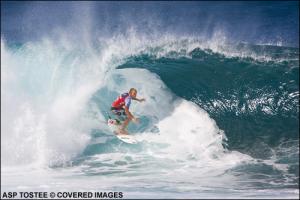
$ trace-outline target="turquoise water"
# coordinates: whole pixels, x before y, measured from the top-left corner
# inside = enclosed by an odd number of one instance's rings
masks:
[[[156,58],[148,54],[131,57],[128,61],[118,68],[144,68],[159,75],[165,84],[177,95],[195,103],[205,110],[216,120],[219,127],[226,131],[229,138],[229,146],[234,149],[241,149],[245,148],[250,149],[257,142],[264,142],[269,145],[274,146],[278,145],[282,140],[297,140],[299,136],[298,134],[299,118],[299,102],[298,98],[299,90],[299,49],[269,46],[239,45],[236,51],[246,49],[256,56],[257,60],[250,57],[241,58],[237,56],[229,58],[219,53],[213,53],[210,49],[202,50],[197,48],[187,53],[188,57],[183,55],[166,55],[168,57]],[[263,59],[258,58],[263,55]]]

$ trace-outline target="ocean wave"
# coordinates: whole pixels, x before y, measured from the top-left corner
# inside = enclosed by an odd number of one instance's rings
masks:
[[[214,48],[215,43],[207,46],[195,40],[176,40],[170,36],[155,41],[137,37],[133,32],[130,37],[119,36],[102,42],[96,49],[88,44],[74,45],[68,41],[54,42],[48,39],[35,43],[30,43],[16,47],[8,47],[1,43],[1,57],[4,58],[3,69],[2,90],[6,92],[1,105],[6,109],[5,113],[10,113],[3,123],[1,134],[6,141],[3,145],[2,157],[4,165],[29,164],[35,163],[39,166],[60,167],[79,164],[85,166],[91,157],[104,154],[109,154],[120,150],[117,140],[112,139],[105,124],[98,122],[105,121],[107,109],[115,96],[133,86],[138,89],[139,95],[147,98],[147,103],[142,108],[132,107],[134,113],[141,117],[142,124],[139,128],[129,127],[131,132],[142,140],[150,141],[136,148],[125,148],[123,153],[144,151],[161,159],[167,157],[175,162],[196,161],[191,165],[203,166],[205,162],[220,166],[220,172],[254,159],[249,154],[255,158],[263,146],[255,152],[248,150],[259,140],[276,146],[276,141],[293,139],[296,133],[297,118],[288,118],[297,115],[298,81],[296,72],[300,69],[295,66],[294,56],[286,56],[285,51],[295,51],[289,49],[278,50],[285,60],[278,62],[259,62],[246,59],[242,56],[231,57]],[[250,114],[257,119],[252,122],[246,117]],[[238,128],[232,123],[240,116]],[[22,141],[24,137],[28,138],[28,143]],[[247,127],[256,127],[254,132]],[[271,115],[277,119],[268,124],[272,120]],[[11,146],[17,146],[12,152]],[[129,68],[146,68],[144,69],[127,69]],[[263,123],[259,124],[260,119]]]

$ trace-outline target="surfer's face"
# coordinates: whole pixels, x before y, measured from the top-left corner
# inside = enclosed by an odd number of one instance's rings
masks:
[[[137,91],[133,90],[130,92],[130,96],[135,98],[137,94]]]

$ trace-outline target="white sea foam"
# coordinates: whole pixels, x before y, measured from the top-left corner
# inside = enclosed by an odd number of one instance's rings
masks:
[[[146,97],[146,102],[140,103],[133,103],[131,111],[139,116],[147,116],[147,118],[156,117],[152,125],[142,132],[136,133],[137,140],[153,143],[167,144],[167,147],[156,152],[148,148],[148,152],[155,156],[160,157],[177,160],[183,160],[192,159],[200,161],[204,166],[208,163],[214,165],[221,159],[224,165],[226,165],[226,161],[221,158],[226,156],[227,163],[236,164],[242,162],[251,160],[250,156],[240,154],[237,152],[228,152],[224,146],[227,139],[225,133],[219,129],[215,121],[209,116],[207,112],[200,108],[195,104],[177,97],[170,92],[156,75],[144,69],[124,69],[116,70],[113,74],[111,80],[108,86],[110,90],[120,92],[124,91],[132,85],[136,85],[138,90],[138,96],[142,97]],[[154,134],[153,127],[156,127]],[[121,85],[118,84],[121,79]]]
[[[177,146],[173,144],[170,148],[179,149],[191,149],[195,146],[182,138],[193,138],[197,140],[207,139],[202,145],[210,145],[217,142],[217,149],[222,151],[222,140],[226,137],[217,127],[213,119],[210,119],[207,113],[191,103],[184,102],[182,103],[174,102],[174,97],[158,77],[144,70],[123,70],[124,83],[120,84],[111,81],[111,74],[116,66],[122,63],[124,58],[147,50],[149,46],[160,46],[164,43],[172,45],[163,49],[167,52],[178,50],[182,47],[181,43],[172,42],[174,38],[169,35],[156,42],[144,40],[145,38],[137,36],[133,29],[128,32],[129,37],[116,36],[102,44],[103,49],[96,51],[86,45],[87,49],[83,55],[81,50],[76,45],[72,46],[69,41],[62,41],[56,44],[48,38],[36,43],[29,43],[17,50],[9,50],[5,45],[4,41],[1,42],[2,70],[2,90],[6,92],[2,96],[2,107],[4,107],[3,118],[2,134],[5,141],[2,146],[3,152],[3,163],[9,164],[18,163],[29,163],[36,162],[40,164],[55,165],[69,160],[82,151],[88,143],[90,130],[98,126],[95,116],[91,116],[91,110],[95,111],[97,118],[104,119],[100,112],[94,110],[98,108],[93,107],[89,100],[95,91],[105,87],[114,92],[121,93],[133,86],[140,90],[139,95],[147,97],[147,102],[143,105],[145,109],[136,109],[132,106],[133,111],[140,115],[148,115],[156,118],[157,127],[162,130],[161,135],[171,138],[167,127],[174,123],[180,126],[173,140],[179,142],[184,142],[186,146]],[[188,51],[194,49],[199,43],[184,43]],[[197,151],[204,150],[205,146],[197,145],[199,149],[191,150],[191,155]],[[171,114],[174,110],[175,117],[161,120]],[[191,114],[192,119],[188,117],[177,117]],[[23,157],[22,162],[18,161],[18,157]],[[11,146],[17,146],[13,152]]]

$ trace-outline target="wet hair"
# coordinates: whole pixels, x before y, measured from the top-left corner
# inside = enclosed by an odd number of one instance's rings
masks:
[[[134,92],[137,93],[137,90],[134,88],[131,88],[129,91],[130,94],[132,91],[136,91]]]

